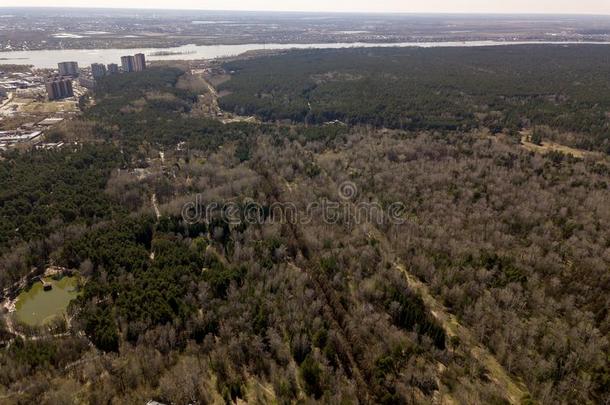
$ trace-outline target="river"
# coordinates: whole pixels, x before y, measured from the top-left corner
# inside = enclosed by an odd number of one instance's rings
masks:
[[[555,44],[559,45],[580,44],[590,44],[609,45],[610,42],[547,42],[471,41],[465,42],[456,41],[452,42],[412,42],[390,43],[327,43],[305,44],[254,44],[232,45],[187,45],[169,48],[100,49],[92,49],[88,50],[78,49],[17,51],[0,51],[0,64],[13,64],[32,65],[37,68],[57,68],[57,63],[63,61],[76,61],[82,66],[86,66],[92,63],[115,63],[120,64],[120,57],[124,55],[132,55],[136,53],[144,53],[148,60],[185,60],[208,59],[235,56],[251,50],[292,49],[311,49],[365,47],[461,47],[536,44]],[[155,54],[159,52],[164,54]]]

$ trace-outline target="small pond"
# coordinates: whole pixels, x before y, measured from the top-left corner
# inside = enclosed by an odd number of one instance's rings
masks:
[[[78,295],[78,278],[65,276],[58,280],[51,278],[45,278],[44,281],[53,287],[49,290],[45,290],[42,283],[39,281],[35,282],[29,289],[22,292],[17,298],[15,316],[17,320],[31,326],[39,326],[49,322],[56,317],[60,317],[64,315],[70,301]]]

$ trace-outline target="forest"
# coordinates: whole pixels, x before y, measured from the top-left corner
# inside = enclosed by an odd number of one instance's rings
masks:
[[[57,151],[9,151],[0,159],[0,280],[4,289],[35,269],[39,274],[49,265],[70,269],[81,277],[78,296],[69,305],[62,333],[40,326],[20,335],[10,331],[7,312],[0,317],[0,402],[10,404],[137,404],[153,400],[166,404],[253,403],[514,404],[607,403],[610,399],[610,300],[610,232],[610,158],[604,153],[583,151],[581,158],[557,151],[540,152],[526,148],[515,135],[529,119],[547,128],[543,136],[575,130],[556,116],[557,111],[593,122],[609,94],[590,90],[610,87],[605,54],[594,48],[548,46],[442,50],[390,49],[299,51],[229,63],[234,78],[220,86],[232,93],[220,99],[224,107],[258,114],[271,122],[226,124],[194,114],[198,92],[177,85],[185,68],[158,67],[101,81],[83,115],[53,130],[51,137],[79,143]],[[304,218],[312,202],[339,202],[345,206],[402,204],[401,221],[358,220],[350,215],[331,222],[323,215],[309,215],[306,221],[274,220],[271,207],[284,203]],[[221,214],[196,221],[186,220],[184,208],[228,204],[241,208],[257,205],[264,221],[234,221]],[[594,130],[602,131],[607,122],[577,135],[592,141],[590,149],[603,149]],[[379,93],[378,80],[385,75],[401,79]],[[405,108],[422,114],[408,125],[393,125],[407,116]],[[555,64],[558,52],[584,57]],[[355,191],[346,199],[340,188],[347,183]],[[454,60],[453,68],[439,68],[438,61]],[[479,81],[493,69],[496,80]],[[305,116],[292,115],[305,102]],[[559,90],[568,97],[547,99]],[[452,116],[438,112],[449,105]]]
[[[120,139],[121,145],[129,152],[135,151],[144,143],[166,146],[174,146],[178,143],[187,141],[191,147],[199,149],[214,148],[227,141],[243,138],[255,130],[248,125],[239,123],[224,127],[218,120],[196,118],[189,114],[198,96],[190,91],[176,87],[179,77],[186,72],[178,68],[152,68],[145,75],[129,74],[114,77],[110,76],[101,80],[96,92],[96,104],[85,112],[85,120],[96,123],[95,135],[97,139],[101,138],[108,141]]]
[[[606,46],[559,45],[555,46],[524,45],[514,46],[447,48],[371,48],[340,50],[312,50],[296,51],[269,57],[241,60],[225,64],[225,70],[233,72],[231,80],[220,85],[223,96],[219,101],[224,109],[242,114],[253,114],[270,121],[285,120],[314,124],[338,120],[351,124],[369,124],[379,127],[410,130],[467,130],[487,128],[494,132],[504,131],[515,134],[525,128],[544,125],[570,134],[566,141],[573,147],[610,152],[609,126],[610,94],[608,78],[610,74],[610,54]]]
[[[117,149],[111,145],[86,145],[73,149],[68,148],[58,151],[46,151],[8,152],[0,162],[0,215],[3,219],[0,223],[0,251],[6,261],[4,271],[0,272],[0,287],[5,288],[28,271],[33,266],[42,269],[48,261],[50,252],[63,243],[62,229],[67,225],[78,225],[87,226],[103,220],[107,220],[119,214],[127,212],[124,208],[112,201],[105,192],[111,169],[124,164]],[[33,242],[28,246],[24,246],[29,242]]]

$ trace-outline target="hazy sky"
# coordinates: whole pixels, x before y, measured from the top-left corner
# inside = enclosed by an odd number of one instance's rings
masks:
[[[0,6],[62,6],[93,7],[168,8],[224,10],[265,10],[288,11],[363,11],[386,12],[459,12],[463,13],[474,12],[509,13],[577,13],[610,14],[610,0],[285,0],[281,1],[267,0],[180,0],[176,1],[160,0],[11,0],[0,0]]]

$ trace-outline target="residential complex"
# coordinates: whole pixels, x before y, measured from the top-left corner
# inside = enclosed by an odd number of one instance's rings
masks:
[[[63,76],[68,76],[77,77],[79,74],[79,70],[78,63],[73,61],[69,61],[71,62],[62,62],[58,63],[58,66],[59,74]]]
[[[107,74],[109,75],[118,74],[119,72],[119,68],[118,64],[114,63],[111,63],[107,65]]]
[[[48,78],[45,83],[45,86],[49,100],[56,100],[74,96],[72,81],[69,77],[57,75],[53,75]]]
[[[106,66],[104,64],[100,63],[95,63],[91,64],[91,74],[94,79],[97,79],[103,77],[107,74]]]
[[[135,60],[134,56],[130,55],[126,56],[122,56],[121,59],[121,63],[122,69],[124,73],[127,73],[135,71]]]
[[[107,76],[118,74],[122,72],[139,72],[146,69],[146,61],[144,53],[122,57],[120,66],[116,63],[111,63],[107,65],[100,63],[93,63],[88,67],[79,68],[78,61],[67,61],[58,63],[54,74],[49,75],[47,70],[32,69],[26,72],[15,72],[0,70],[0,121],[13,117],[28,118],[26,122],[14,127],[0,127],[0,150],[4,150],[10,147],[27,144],[38,147],[51,148],[60,147],[60,144],[44,142],[43,134],[48,128],[55,125],[62,120],[79,112],[79,98],[96,87],[99,80]]]
[[[141,53],[137,53],[139,54],[133,55],[121,56],[121,63],[123,72],[137,72],[145,70],[146,66],[145,55]]]
[[[136,71],[142,71],[146,69],[146,66],[145,55],[141,53],[139,53],[134,55],[135,64],[134,69]]]

